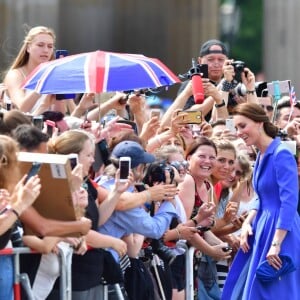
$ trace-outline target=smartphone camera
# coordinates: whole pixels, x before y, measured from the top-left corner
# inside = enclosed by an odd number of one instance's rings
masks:
[[[120,157],[119,161],[120,177],[120,182],[124,182],[127,181],[129,174],[131,166],[131,158],[129,157]]]

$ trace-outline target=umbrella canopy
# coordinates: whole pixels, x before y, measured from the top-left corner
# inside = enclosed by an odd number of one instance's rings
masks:
[[[151,58],[138,54],[130,54],[99,51],[91,52],[73,55],[40,64],[29,76],[23,86],[24,88],[34,90],[39,93],[44,94],[84,93],[94,92],[95,93],[133,90],[173,85],[181,80],[159,60],[155,58]]]

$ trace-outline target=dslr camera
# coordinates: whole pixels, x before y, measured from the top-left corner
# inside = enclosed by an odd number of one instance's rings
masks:
[[[230,64],[234,67],[235,76],[235,79],[239,82],[243,81],[241,79],[241,75],[244,71],[244,69],[246,66],[245,62],[241,61],[235,61]]]

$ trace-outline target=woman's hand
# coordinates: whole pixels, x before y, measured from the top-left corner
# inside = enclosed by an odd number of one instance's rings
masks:
[[[73,170],[71,172],[71,183],[72,189],[73,191],[77,191],[81,188],[83,180],[83,168],[82,164],[78,163],[77,164]]]
[[[202,226],[208,227],[211,226],[214,220],[215,212],[216,207],[214,203],[203,203],[200,207],[198,211],[197,216],[198,224]]]
[[[196,228],[194,227],[185,226],[184,224],[180,224],[176,227],[179,233],[180,237],[180,239],[189,240],[198,232]]]
[[[134,176],[131,170],[129,174],[129,175],[126,181],[122,182],[120,180],[120,169],[117,169],[115,177],[115,189],[118,193],[122,193],[126,191],[130,186],[134,184]]]
[[[147,121],[147,122],[143,124],[142,129],[142,130],[139,136],[142,140],[146,142],[155,135],[160,126],[159,119],[158,117],[152,117],[152,118]]]
[[[216,260],[223,260],[230,259],[231,257],[232,250],[224,251],[223,248],[228,247],[227,243],[220,243],[220,244],[212,246],[214,251],[214,252],[211,256]]]
[[[17,183],[11,196],[11,201],[10,205],[17,206],[17,212],[20,214],[27,208],[32,205],[39,195],[41,189],[40,178],[36,175],[28,179],[26,183],[25,182],[27,175],[24,175],[22,179]]]
[[[163,200],[172,201],[177,193],[178,193],[177,187],[175,185],[171,184],[157,184],[147,189],[151,194],[151,200],[154,201],[161,201]]]
[[[250,249],[250,247],[248,243],[248,236],[249,236],[253,235],[252,226],[247,222],[245,222],[242,226],[241,230],[240,241],[240,247],[244,253],[247,253]]]
[[[113,239],[111,247],[118,253],[119,257],[123,257],[127,252],[127,245],[123,240],[116,238],[111,238]]]

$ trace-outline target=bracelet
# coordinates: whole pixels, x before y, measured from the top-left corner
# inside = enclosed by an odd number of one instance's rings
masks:
[[[194,223],[194,224],[196,227],[198,223],[196,219],[195,218],[195,217],[191,219]]]
[[[255,91],[256,90],[248,90],[247,89],[246,94],[250,94],[254,95]]]
[[[14,216],[18,217],[16,218],[19,219],[19,214],[14,208],[13,209],[11,205],[7,205],[1,212],[0,214],[2,215],[3,214],[10,211],[16,215]]]
[[[226,100],[222,99],[222,103],[218,104],[215,104],[216,109],[217,108],[220,108],[226,105],[225,101]]]
[[[281,245],[281,243],[277,241],[273,241],[271,245],[271,246],[276,247]]]
[[[221,90],[225,92],[229,92],[230,90],[235,89],[233,88],[237,85],[235,83],[226,81],[227,80],[224,80],[222,81]]]
[[[180,238],[180,233],[178,228],[176,226],[175,230],[177,234],[177,240],[180,240],[181,236]]]

